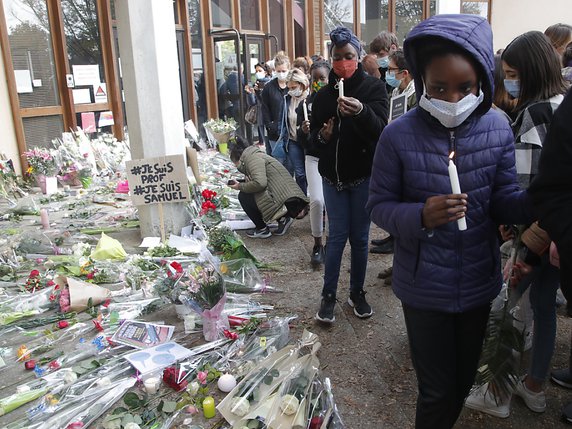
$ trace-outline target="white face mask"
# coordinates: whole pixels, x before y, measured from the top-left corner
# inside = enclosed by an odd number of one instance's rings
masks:
[[[265,78],[266,77],[266,73],[263,71],[259,71],[261,72],[256,72],[255,75],[256,79],[260,80]]]
[[[295,88],[297,89],[289,90],[288,94],[293,97],[301,97],[303,93],[303,90],[300,88]]]
[[[419,102],[419,106],[428,112],[432,116],[438,120],[445,128],[455,128],[462,124],[477,108],[483,102],[484,94],[480,89],[478,97],[471,93],[455,103],[445,101],[434,98],[428,99],[425,87],[424,92]]]
[[[288,71],[283,71],[285,72],[276,72],[276,76],[278,80],[283,81],[287,81]]]

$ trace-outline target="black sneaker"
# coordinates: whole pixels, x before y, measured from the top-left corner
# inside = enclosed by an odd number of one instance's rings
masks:
[[[267,227],[266,227],[262,229],[257,229],[246,231],[246,235],[251,238],[262,238],[262,239],[270,237],[272,234],[269,228]]]
[[[392,236],[390,236],[388,240],[381,244],[374,247],[370,248],[370,253],[377,254],[392,254],[394,251],[394,240]]]
[[[324,247],[321,245],[315,245],[313,248],[311,258],[311,265],[315,267],[316,267],[323,264],[324,262]]]
[[[286,216],[285,216],[278,221],[278,228],[274,231],[274,235],[281,236],[285,234],[288,230],[294,221],[294,219],[290,217]]]
[[[320,308],[315,317],[315,319],[321,322],[332,324],[335,320],[334,310],[336,302],[335,295],[331,294],[326,294],[328,295],[322,297]]]
[[[565,369],[555,370],[551,372],[551,380],[555,383],[565,388],[572,389],[572,375],[569,368],[563,368]]]
[[[365,297],[366,291],[361,290],[357,292],[350,292],[350,296],[348,299],[348,304],[354,309],[354,313],[357,317],[362,318],[366,318],[370,317],[373,313],[371,306],[366,301]]]
[[[372,239],[370,243],[374,246],[380,246],[384,245],[388,242],[394,239],[393,238],[391,235],[388,236],[382,239]]]

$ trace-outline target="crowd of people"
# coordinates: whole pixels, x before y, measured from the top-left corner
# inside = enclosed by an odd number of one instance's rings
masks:
[[[453,428],[464,405],[502,418],[510,415],[510,397],[499,399],[491,385],[472,390],[492,305],[504,282],[520,297],[528,288],[534,322],[530,366],[513,389],[531,411],[542,412],[546,409],[545,383],[550,376],[558,385],[572,389],[571,368],[549,372],[556,338],[556,304],[558,287],[572,304],[572,149],[572,91],[572,25],[555,24],[544,31],[524,32],[494,56],[491,29],[486,19],[471,15],[436,15],[416,25],[406,37],[402,48],[395,34],[383,31],[367,46],[348,29],[340,26],[330,33],[329,62],[320,56],[291,59],[280,51],[273,60],[256,65],[256,83],[245,86],[250,106],[257,105],[258,145],[253,146],[238,136],[230,146],[231,159],[245,175],[245,181],[229,183],[239,194],[241,205],[257,227],[247,234],[255,239],[285,234],[293,221],[309,214],[314,244],[310,264],[325,267],[321,303],[315,317],[320,323],[334,323],[343,250],[349,240],[351,251],[348,302],[359,319],[374,314],[363,289],[369,253],[394,253],[392,271],[384,273],[402,304],[412,359],[418,382],[416,428]],[[501,242],[510,242],[517,260],[502,267],[500,251]],[[368,247],[371,221],[389,234]],[[572,405],[564,408],[563,414],[572,424]],[[279,222],[275,230],[268,227],[273,221]]]

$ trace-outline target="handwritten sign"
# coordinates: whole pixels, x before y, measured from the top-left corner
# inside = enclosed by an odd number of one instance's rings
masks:
[[[390,116],[389,114],[390,121],[394,120],[401,116],[406,112],[407,108],[407,94],[404,93],[400,95],[391,98],[390,103]]]
[[[185,163],[183,155],[171,155],[162,157],[134,160],[126,162],[128,180],[132,195],[132,200],[135,205],[143,205],[165,203],[176,203],[189,200],[190,196],[186,171]]]

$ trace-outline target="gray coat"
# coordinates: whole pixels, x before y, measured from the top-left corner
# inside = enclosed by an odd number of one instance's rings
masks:
[[[265,222],[270,222],[279,218],[285,215],[287,211],[285,206],[286,200],[297,199],[302,201],[307,204],[309,201],[295,181],[282,164],[274,158],[268,155],[262,150],[256,146],[250,146],[244,150],[239,162],[238,170],[246,175],[246,181],[240,184],[239,190],[246,193],[251,193],[255,194],[255,200]]]

